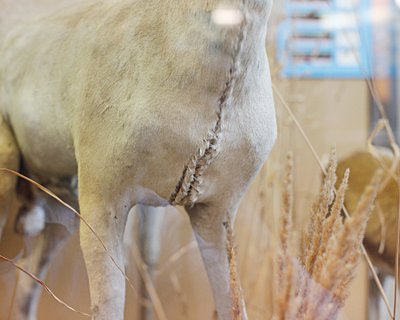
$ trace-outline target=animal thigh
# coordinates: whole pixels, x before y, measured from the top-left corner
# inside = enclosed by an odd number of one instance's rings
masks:
[[[0,168],[8,168],[17,171],[19,167],[19,150],[12,131],[2,115],[0,115]],[[0,171],[0,240],[1,238],[3,229],[6,222],[7,216],[12,204],[12,199],[15,193],[15,190],[17,177],[11,173],[2,171]]]

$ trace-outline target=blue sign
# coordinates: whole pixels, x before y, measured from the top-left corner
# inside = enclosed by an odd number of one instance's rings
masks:
[[[372,62],[370,12],[370,0],[358,0],[356,4],[354,0],[311,0],[286,0],[285,7],[287,17],[280,26],[278,33],[277,56],[282,66],[282,75],[286,77],[333,78],[361,78],[370,77],[372,71],[371,62]]]

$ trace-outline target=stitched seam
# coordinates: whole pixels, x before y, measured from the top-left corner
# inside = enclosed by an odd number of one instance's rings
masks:
[[[242,1],[241,6],[243,17],[239,30],[235,46],[232,57],[232,65],[229,71],[228,78],[225,86],[218,100],[218,110],[216,114],[217,119],[215,125],[208,134],[207,138],[203,140],[203,146],[198,149],[190,158],[188,162],[185,166],[181,177],[174,191],[170,197],[169,202],[173,205],[180,205],[192,207],[198,198],[200,192],[199,188],[202,182],[202,177],[208,167],[217,156],[219,151],[219,146],[221,139],[223,112],[228,108],[232,101],[232,93],[238,76],[240,72],[240,58],[246,33],[247,16],[245,10],[244,1]]]

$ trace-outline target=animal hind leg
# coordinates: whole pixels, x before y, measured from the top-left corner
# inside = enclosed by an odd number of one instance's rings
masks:
[[[16,140],[11,129],[3,116],[0,113],[0,168],[8,168],[17,171],[19,168],[19,161],[20,155]],[[8,214],[11,209],[15,192],[17,177],[11,173],[5,172],[0,172],[0,239],[1,239],[3,230],[7,219]]]
[[[25,269],[28,270],[34,274],[40,279],[44,281],[52,261],[57,254],[61,249],[70,235],[66,229],[63,226],[55,224],[50,224],[45,227],[42,235],[40,235],[35,244],[34,248],[28,255],[24,256],[19,264]],[[13,314],[17,320],[35,320],[38,306],[42,289],[41,285],[25,275],[21,275],[18,282],[16,294],[16,302],[14,306]]]
[[[231,278],[227,246],[227,230],[228,216],[232,221],[237,211],[231,209],[222,207],[215,205],[207,205],[197,204],[192,208],[186,208],[190,218],[191,223],[200,251],[207,273],[212,290],[219,320],[230,320],[234,318],[246,320],[247,316],[240,286],[239,279],[234,284]]]
[[[164,208],[160,208],[138,205],[137,209],[139,216],[140,249],[142,258],[147,268],[149,274],[153,279],[154,275],[154,272],[158,264],[160,255],[160,233],[163,220]],[[149,320],[154,319],[151,305],[149,301],[149,295],[142,280],[141,287],[141,293],[144,303],[142,303],[140,312],[141,316],[140,319],[145,320]]]
[[[27,232],[26,238],[31,239],[32,229],[29,225],[37,216],[36,212],[43,210],[46,217],[46,221],[51,223],[45,223],[43,232],[39,234],[32,249],[27,248],[22,259],[19,263],[26,269],[36,275],[39,279],[44,280],[54,258],[55,258],[71,235],[77,228],[79,221],[73,212],[48,195],[40,191],[35,193],[35,196],[31,199],[35,203],[25,208],[31,208],[30,212],[20,213],[18,226],[20,232]],[[32,320],[36,319],[37,309],[42,289],[41,285],[34,281],[29,276],[21,275],[18,282],[16,294],[16,302],[14,306],[13,314],[17,320]],[[71,194],[62,195],[58,194],[62,199],[77,209],[76,197]]]

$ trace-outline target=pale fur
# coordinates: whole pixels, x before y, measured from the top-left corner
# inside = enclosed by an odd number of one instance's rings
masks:
[[[228,0],[223,4],[242,10],[246,18],[245,26],[218,26],[212,22],[211,13],[220,5],[220,1],[135,0],[101,1],[87,1],[16,24],[6,32],[1,32],[0,61],[0,106],[2,114],[15,136],[11,143],[18,146],[28,170],[39,179],[60,178],[78,173],[80,208],[83,215],[98,233],[119,265],[123,267],[122,237],[128,212],[135,204],[167,206],[182,176],[184,167],[192,156],[202,147],[202,143],[216,123],[220,99],[234,63],[239,66],[234,85],[222,117],[218,154],[203,173],[193,208],[187,208],[211,282],[220,319],[230,319],[229,271],[225,249],[225,231],[223,225],[227,214],[234,216],[241,197],[269,153],[276,138],[275,113],[265,47],[266,27],[272,0],[250,0],[245,2]],[[81,244],[88,272],[93,314],[94,319],[123,319],[124,279],[90,231],[81,224],[80,232]],[[240,53],[235,58],[235,45],[242,27],[246,27],[246,32]]]

